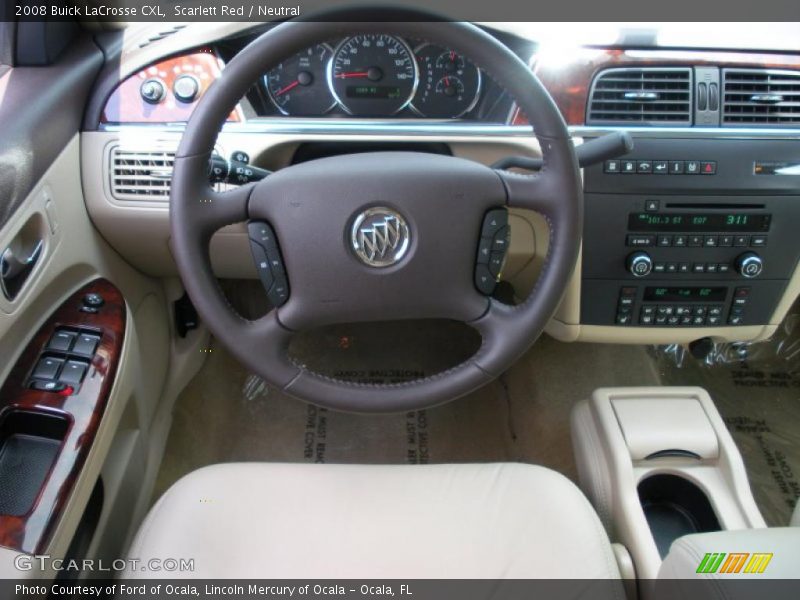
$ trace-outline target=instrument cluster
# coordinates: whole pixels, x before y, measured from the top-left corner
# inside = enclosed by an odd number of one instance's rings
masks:
[[[398,37],[379,33],[350,36],[334,44],[321,43],[307,49],[284,61],[264,75],[263,82],[267,94],[277,111],[286,116],[313,117],[337,112],[358,117],[383,117],[403,115],[442,119],[463,117],[475,108],[481,93],[481,71],[465,57],[447,48],[425,42],[415,45]]]

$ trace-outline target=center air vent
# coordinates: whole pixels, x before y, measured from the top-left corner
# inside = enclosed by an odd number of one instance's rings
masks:
[[[117,146],[112,149],[110,157],[110,176],[111,192],[114,198],[121,200],[168,200],[175,152],[171,151],[138,150],[126,149]]]
[[[723,125],[732,126],[789,126],[800,125],[800,72],[759,69],[723,69]]]
[[[589,97],[587,124],[606,124],[664,126],[691,126],[692,90],[692,72],[690,68],[646,68],[619,68],[604,70],[594,80]]]

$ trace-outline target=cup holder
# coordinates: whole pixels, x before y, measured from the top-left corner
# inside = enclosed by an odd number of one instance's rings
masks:
[[[69,426],[68,418],[43,413],[20,411],[13,411],[5,415],[0,423],[0,515],[22,516],[30,511],[36,500],[58,455],[62,443],[66,436]]]
[[[682,536],[687,534],[717,531],[721,529],[718,519],[705,493],[693,483],[682,477],[669,474],[658,474],[647,477],[640,482],[637,489],[642,508],[659,552],[662,558],[666,556],[673,541]]]

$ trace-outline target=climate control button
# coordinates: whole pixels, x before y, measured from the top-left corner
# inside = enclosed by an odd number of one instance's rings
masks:
[[[630,273],[636,277],[644,277],[650,274],[653,269],[653,263],[649,254],[645,252],[634,252],[628,256],[626,266]]]

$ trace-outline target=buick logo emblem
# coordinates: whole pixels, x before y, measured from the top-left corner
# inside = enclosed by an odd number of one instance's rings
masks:
[[[367,265],[374,267],[386,267],[394,264],[401,260],[408,250],[410,239],[409,229],[403,217],[394,210],[384,207],[373,207],[362,212],[354,220],[351,231],[351,242],[352,248],[358,258]]]

